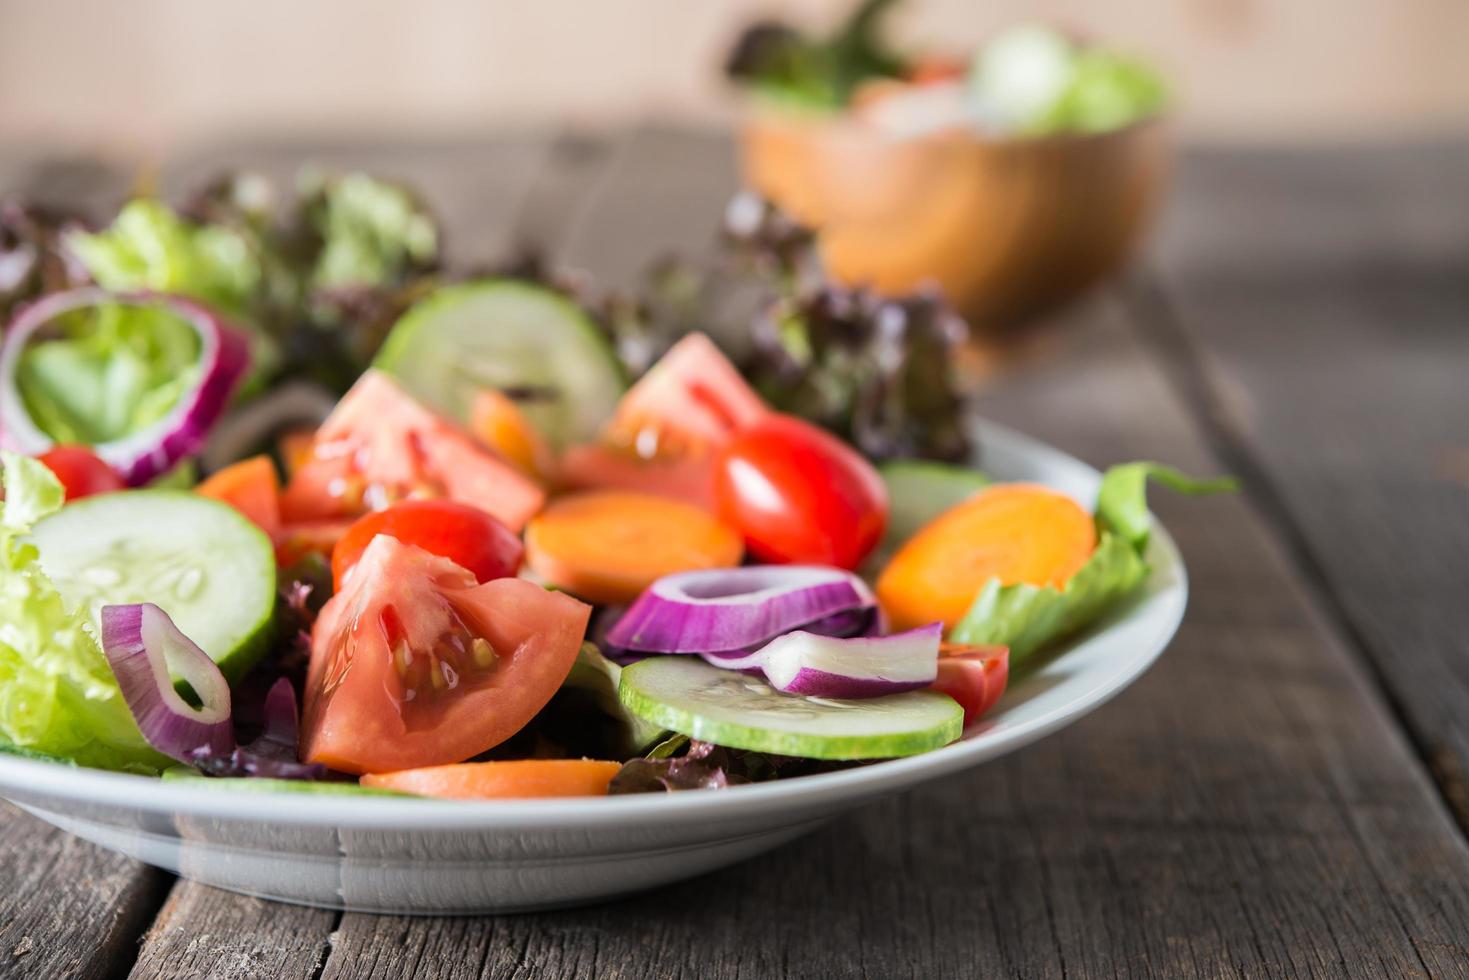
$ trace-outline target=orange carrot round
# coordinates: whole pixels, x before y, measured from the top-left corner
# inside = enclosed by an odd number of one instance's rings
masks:
[[[470,433],[532,478],[545,482],[551,474],[554,462],[549,446],[514,400],[494,389],[485,389],[477,393],[471,406]]]
[[[991,487],[940,515],[914,535],[891,560],[877,581],[877,594],[895,629],[905,629],[940,620],[950,629],[962,618],[986,582],[997,577],[1003,585],[1022,583],[1060,588],[1088,560],[1097,543],[1093,518],[1068,495],[1034,484],[1005,484]]]
[[[258,526],[274,539],[279,534],[282,522],[279,503],[280,483],[273,463],[268,456],[258,455],[235,463],[220,470],[196,486],[195,493],[229,504]]]
[[[361,776],[360,785],[432,797],[454,799],[540,798],[606,795],[609,783],[621,767],[621,763],[583,759],[531,759],[444,765]]]
[[[573,494],[556,499],[526,527],[526,560],[532,570],[552,584],[589,601],[604,604],[629,602],[661,576],[681,571],[736,566],[743,551],[741,535],[699,507],[655,495],[620,491],[598,491]]]

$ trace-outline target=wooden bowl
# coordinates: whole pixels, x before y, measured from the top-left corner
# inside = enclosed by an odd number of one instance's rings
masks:
[[[841,281],[872,286],[882,293],[897,294],[934,282],[975,326],[992,330],[1012,325],[1069,299],[1121,266],[1139,243],[1165,187],[1171,151],[1164,122],[1155,118],[1109,133],[995,140],[955,129],[903,139],[851,120],[811,121],[756,112],[740,133],[742,161],[747,184],[819,231],[822,256],[830,272]]]

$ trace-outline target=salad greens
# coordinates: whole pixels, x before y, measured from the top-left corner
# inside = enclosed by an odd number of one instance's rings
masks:
[[[392,321],[423,293],[439,265],[441,232],[423,203],[405,187],[358,173],[335,175],[309,170],[301,174],[295,198],[284,209],[276,206],[277,191],[262,177],[246,172],[216,179],[176,210],[159,200],[144,197],[125,204],[108,227],[94,233],[71,228],[63,237],[66,251],[96,284],[118,291],[153,290],[202,300],[252,334],[253,375],[247,391],[256,391],[280,376],[305,376],[343,392],[370,361]]]
[[[434,270],[438,259],[440,234],[434,218],[406,188],[377,180],[358,172],[332,177],[310,172],[303,176],[302,208],[305,220],[321,244],[310,273],[311,286],[318,289],[384,285]]]
[[[1124,603],[1148,578],[1148,479],[1191,494],[1225,488],[1150,462],[1109,469],[1092,515],[1064,500],[1074,545],[1048,587],[1003,584],[983,557],[991,535],[1013,551],[1050,526],[977,530],[959,542],[982,557],[936,616],[928,605],[897,633],[890,596],[849,570],[896,547],[989,483],[968,461],[967,404],[953,365],[968,328],[935,294],[888,298],[827,282],[811,231],[750,194],[731,201],[714,255],[657,264],[635,295],[602,298],[534,263],[467,284],[439,269],[443,233],[411,190],[362,175],[305,174],[284,206],[261,177],[230,174],[175,208],[149,197],[130,202],[100,231],[33,209],[0,207],[0,305],[65,291],[11,320],[15,419],[29,414],[44,432],[26,448],[41,454],[56,441],[125,483],[193,482],[199,451],[227,405],[297,376],[355,395],[292,415],[258,404],[260,446],[289,462],[284,483],[272,460],[219,449],[197,491],[121,491],[63,506],[64,496],[95,494],[80,474],[5,452],[0,528],[0,752],[262,791],[361,793],[346,774],[416,775],[400,785],[436,795],[489,795],[535,795],[543,778],[570,792],[666,792],[797,776],[946,745],[1001,698],[1009,669]],[[1115,124],[1145,85],[1126,62],[1036,34],[996,49],[970,82],[1071,129]],[[840,107],[866,78],[901,78],[910,67],[882,44],[876,25],[893,0],[872,0],[846,30],[816,42],[774,27],[747,52],[749,77],[810,106]],[[254,337],[257,391],[237,392],[246,342],[201,306],[216,308]],[[593,611],[586,599],[630,607],[620,629],[586,631]],[[119,301],[106,291],[174,293],[183,298]],[[948,639],[984,650],[942,648],[942,627],[969,606]],[[790,415],[825,427],[860,452],[854,453]],[[230,346],[233,368],[199,363]],[[675,508],[694,531],[668,533]],[[949,582],[957,561],[930,563]],[[110,624],[99,633],[83,598]],[[107,454],[131,435],[129,457]],[[192,650],[192,675],[173,661]]]
[[[942,92],[946,110],[934,119],[940,124],[965,124],[1006,135],[1037,136],[1066,132],[1093,133],[1117,129],[1162,111],[1168,103],[1168,87],[1158,72],[1143,61],[1103,46],[1088,44],[1043,24],[1020,24],[1003,31],[974,53],[968,64],[942,57],[911,56],[895,51],[881,34],[882,19],[895,4],[892,0],[869,0],[856,6],[848,21],[828,37],[814,37],[779,22],[761,21],[744,31],[726,61],[726,75],[762,101],[784,110],[808,113],[836,113],[860,103],[913,98],[914,119],[933,112],[933,103],[919,107],[923,93]],[[953,85],[952,94],[940,86]]]
[[[649,270],[638,303],[614,305],[608,317],[617,347],[635,376],[676,340],[694,329],[713,338],[773,408],[816,422],[876,459],[916,457],[954,462],[968,458],[970,447],[963,420],[966,403],[954,367],[955,355],[968,336],[968,325],[935,292],[888,299],[864,289],[834,285],[824,277],[812,232],[757,196],[741,193],[728,205],[719,250],[705,262],[669,259]]]
[[[727,76],[746,84],[760,96],[791,108],[820,111],[837,109],[847,104],[858,87],[869,79],[901,76],[908,67],[902,57],[889,50],[880,30],[882,20],[897,0],[863,0],[846,22],[828,37],[813,38],[779,22],[759,22],[746,30],[726,60]]]
[[[1100,539],[1091,557],[1061,589],[1023,584],[1003,585],[996,579],[986,584],[963,619],[951,632],[950,641],[967,644],[999,644],[1009,646],[1014,667],[1038,650],[1089,625],[1136,590],[1151,571],[1145,557],[1151,521],[1146,502],[1146,480],[1151,477],[1180,493],[1201,494],[1231,490],[1235,485],[1233,480],[1194,480],[1172,468],[1149,462],[1137,462],[1112,467],[1104,474],[1095,511]]]
[[[16,378],[25,406],[40,428],[57,443],[96,444],[113,441],[162,419],[184,393],[195,385],[199,372],[200,341],[197,330],[161,306],[116,304],[79,310],[60,319],[54,326],[62,336],[33,342],[21,356]]]
[[[92,631],[88,609],[68,604],[40,567],[37,549],[24,536],[39,519],[63,506],[63,490],[58,480],[38,461],[3,451],[5,501],[0,506],[0,741],[24,750],[67,758],[81,765],[151,773],[169,762],[145,742]]]
[[[47,293],[60,291],[86,282],[86,273],[63,246],[64,237],[71,231],[83,227],[80,215],[15,199],[0,199],[0,318],[8,319],[17,306]]]
[[[1167,101],[1167,87],[1157,72],[1141,61],[1108,49],[1088,46],[1041,24],[1018,25],[996,37],[975,56],[967,81],[967,93],[980,113],[1009,131],[1034,136],[1066,132],[1093,133],[1120,128],[1163,110]]]
[[[259,288],[263,276],[260,262],[243,235],[226,226],[191,224],[160,201],[143,198],[126,203],[108,228],[96,233],[74,232],[65,241],[97,284],[114,291],[151,290],[183,295],[209,303],[223,313],[246,320],[252,298]]]

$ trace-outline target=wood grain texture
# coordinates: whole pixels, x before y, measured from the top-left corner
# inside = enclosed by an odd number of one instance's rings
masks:
[[[317,975],[327,954],[330,933],[338,917],[337,912],[286,905],[224,892],[188,881],[178,881],[146,935],[132,975],[139,978],[171,976],[261,978],[309,980]]]
[[[1469,961],[1469,851],[1378,693],[1249,497],[1178,500],[1159,493],[1156,509],[1178,539],[1193,578],[1189,617],[1176,643],[1147,676],[1098,713],[1014,756],[871,807],[772,854],[692,882],[592,908],[494,919],[412,919],[309,912],[179,884],[139,956],[138,974],[251,976],[270,966],[297,976],[325,950],[322,977],[703,977],[1462,976]],[[1099,464],[1150,456],[1205,474],[1221,466],[1142,338],[1130,307],[1102,299],[1057,323],[1044,350],[983,391],[981,411]],[[623,282],[667,244],[706,241],[734,177],[724,142],[662,132],[630,139],[613,154],[565,232],[561,256]],[[34,875],[31,890],[51,898]]]
[[[1469,822],[1469,584],[1469,143],[1309,155],[1200,154],[1183,172],[1178,205],[1166,229],[1155,288],[1140,297],[1140,311],[1171,350],[1184,385],[1216,424],[1216,435],[1267,483],[1280,508],[1280,523],[1298,530],[1301,555],[1375,669],[1466,827]]]
[[[1164,500],[1158,508],[1184,548],[1195,582],[1190,619],[1173,650],[1144,680],[1094,717],[1014,757],[873,808],[768,856],[681,886],[590,909],[494,920],[420,920],[343,916],[325,976],[547,976],[678,977],[1015,975],[1019,976],[1458,975],[1469,958],[1469,854],[1383,706],[1294,577],[1282,551],[1245,499]],[[1128,457],[1158,457],[1204,473],[1218,466],[1118,308],[1093,305],[1060,324],[1048,354],[984,393],[982,410],[1100,464]],[[653,200],[674,177],[658,169],[715,156],[715,150],[656,133],[649,148],[625,147],[574,231],[569,247],[583,265],[625,276],[669,237],[697,242],[696,216],[715,216],[728,188],[708,183],[699,201],[683,186],[677,211],[636,212],[627,201]]]
[[[164,896],[170,879],[167,874],[91,844],[30,817],[8,803],[0,802],[0,977],[105,977],[131,962],[137,951],[136,939],[148,925]]]

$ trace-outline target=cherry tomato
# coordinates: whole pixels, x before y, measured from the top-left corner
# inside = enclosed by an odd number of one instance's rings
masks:
[[[718,457],[715,476],[715,495],[721,517],[744,534],[748,550],[765,561],[780,563],[815,563],[855,569],[877,544],[884,533],[888,514],[887,493],[879,475],[865,459],[833,435],[793,417],[773,414],[737,435]]]
[[[108,464],[86,447],[77,445],[58,445],[38,457],[39,461],[48,467],[63,485],[65,492],[65,500],[70,501],[84,497],[124,489],[126,485],[120,475]]]
[[[370,513],[357,520],[339,540],[332,551],[333,576],[336,590],[342,590],[348,574],[374,537],[384,534],[450,560],[472,572],[480,583],[515,575],[521,563],[523,548],[520,539],[502,523],[488,513],[458,502],[440,499],[403,501],[384,510]]]

